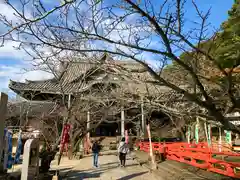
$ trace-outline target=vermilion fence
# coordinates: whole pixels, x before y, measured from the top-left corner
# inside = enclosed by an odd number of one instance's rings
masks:
[[[221,146],[220,148],[218,144],[214,144],[210,147],[206,142],[195,144],[190,144],[183,142],[176,142],[174,143],[152,143],[152,147],[154,152],[158,152],[164,154],[165,158],[185,163],[189,164],[196,167],[228,176],[236,178],[240,178],[240,153],[232,152],[230,146]],[[148,142],[141,142],[137,144],[142,151],[149,152],[150,146]]]

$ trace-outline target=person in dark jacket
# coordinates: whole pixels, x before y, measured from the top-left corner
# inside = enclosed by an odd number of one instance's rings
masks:
[[[93,161],[93,163],[94,167],[98,167],[98,158],[100,150],[100,146],[98,141],[94,141],[93,145],[92,146]]]

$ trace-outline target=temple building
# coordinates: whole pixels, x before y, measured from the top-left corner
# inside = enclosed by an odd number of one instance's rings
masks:
[[[66,107],[61,109],[62,118],[67,117],[68,121],[72,123],[75,135],[79,136],[80,132],[92,127],[94,128],[90,131],[91,136],[119,136],[124,135],[124,130],[127,129],[134,135],[142,135],[146,134],[146,120],[153,123],[156,130],[160,131],[164,134],[172,133],[170,128],[166,128],[171,122],[167,115],[163,113],[158,109],[151,108],[151,106],[146,106],[144,100],[146,96],[148,100],[158,100],[162,98],[164,94],[170,92],[170,89],[159,85],[154,86],[154,80],[142,65],[133,61],[126,61],[114,60],[106,54],[96,61],[90,59],[78,61],[66,62],[62,62],[56,77],[50,79],[39,81],[30,81],[28,80],[24,83],[10,80],[9,88],[20,96],[32,102],[50,102],[58,104],[62,107]],[[172,97],[167,97],[169,101]]]

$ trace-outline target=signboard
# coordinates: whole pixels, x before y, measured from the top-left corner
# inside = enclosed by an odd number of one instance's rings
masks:
[[[226,133],[225,138],[225,139],[228,144],[232,144],[232,136],[231,138],[232,134],[231,136],[231,131],[225,131],[225,135]]]
[[[195,126],[195,141],[197,145],[199,142],[199,124],[198,122]]]
[[[187,139],[188,143],[190,143],[191,133],[191,128],[192,127],[188,126],[187,133]]]
[[[211,133],[212,135],[211,129],[211,125],[209,123],[208,127],[208,131],[207,135],[209,135],[207,137],[208,145],[211,145]]]

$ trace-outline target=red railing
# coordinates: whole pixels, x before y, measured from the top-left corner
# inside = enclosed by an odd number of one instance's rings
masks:
[[[165,158],[189,164],[193,166],[217,173],[227,176],[236,178],[240,178],[240,153],[232,152],[230,146],[222,146],[220,149],[218,144],[214,144],[210,146],[205,142],[196,144],[190,144],[183,142],[177,142],[173,143],[152,143],[153,152],[157,151],[164,154]],[[139,142],[137,145],[142,151],[149,152],[150,147],[148,142]],[[228,160],[223,157],[228,157]],[[218,150],[221,149],[221,152]]]

